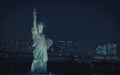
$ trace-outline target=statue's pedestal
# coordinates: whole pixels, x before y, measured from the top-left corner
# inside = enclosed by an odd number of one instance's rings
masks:
[[[48,73],[38,74],[33,74],[27,73],[29,74],[22,74],[25,75],[56,75],[51,73],[46,74]]]

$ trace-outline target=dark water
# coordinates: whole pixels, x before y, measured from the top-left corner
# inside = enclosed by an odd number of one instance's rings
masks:
[[[56,61],[58,62],[53,61],[52,62],[48,62],[48,73],[52,72],[50,73],[57,75],[120,75],[120,63],[118,62],[98,62],[84,63],[80,63],[79,61],[79,63],[75,61]],[[15,62],[0,61],[0,75],[21,75],[28,74],[29,70],[30,72],[31,62],[19,62],[13,61]]]

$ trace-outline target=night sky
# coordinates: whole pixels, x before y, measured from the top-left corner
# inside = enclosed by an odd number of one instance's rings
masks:
[[[33,13],[32,15],[33,8],[36,8],[38,12],[37,16],[38,18],[38,22],[43,21],[41,22],[45,22],[46,26],[45,30],[44,31],[47,37],[52,39],[55,40],[71,40],[75,42],[79,43],[81,50],[94,50],[97,46],[99,44],[107,43],[111,42],[119,44],[120,40],[120,5],[118,0],[77,0],[79,1],[73,0],[74,1],[66,0],[36,0],[30,1],[32,0],[22,0],[24,1],[18,0],[20,1],[16,0],[17,1],[12,0],[6,1],[8,0],[2,0],[4,1],[0,1],[0,39],[21,39],[25,40],[27,39],[31,39],[31,33],[32,23],[33,17],[32,19]]]

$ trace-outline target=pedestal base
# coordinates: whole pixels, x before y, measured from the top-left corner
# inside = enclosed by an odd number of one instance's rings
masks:
[[[54,75],[56,74],[52,74],[50,71],[50,73],[46,74],[48,73],[38,74],[32,74],[30,73],[26,74],[22,74],[25,75]]]

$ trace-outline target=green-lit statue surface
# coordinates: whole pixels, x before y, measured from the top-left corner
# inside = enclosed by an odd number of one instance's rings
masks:
[[[34,74],[45,73],[47,73],[47,64],[48,58],[47,49],[49,49],[49,48],[53,43],[54,42],[50,39],[46,39],[45,35],[43,33],[44,24],[42,22],[38,24],[36,22],[37,17],[36,16],[36,11],[34,8],[33,17],[33,24],[32,31],[33,45],[33,61],[31,67],[31,71],[30,72]]]

